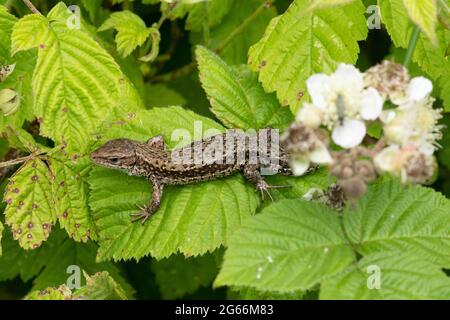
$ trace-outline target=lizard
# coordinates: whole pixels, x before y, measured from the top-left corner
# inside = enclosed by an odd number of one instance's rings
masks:
[[[159,208],[163,194],[164,186],[169,185],[181,185],[212,180],[231,175],[238,172],[242,172],[246,180],[254,184],[257,190],[261,192],[263,199],[266,192],[273,201],[269,188],[282,188],[287,186],[270,186],[265,180],[261,171],[268,170],[271,174],[280,173],[287,176],[292,174],[288,161],[288,157],[279,143],[277,130],[269,128],[247,133],[240,130],[231,129],[225,133],[214,135],[204,139],[195,141],[185,146],[170,150],[166,148],[163,135],[159,135],[151,138],[145,143],[124,138],[111,140],[92,152],[90,158],[96,164],[104,167],[121,170],[133,176],[141,176],[147,178],[152,184],[152,196],[150,204],[140,207],[141,212],[133,214],[133,221],[142,220],[143,224]]]

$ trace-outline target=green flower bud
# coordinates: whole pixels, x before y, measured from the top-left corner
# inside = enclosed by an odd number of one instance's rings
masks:
[[[4,90],[0,90],[0,109],[2,112],[4,116],[8,116],[14,113],[18,110],[20,103],[20,97],[16,91],[12,89],[2,89]]]

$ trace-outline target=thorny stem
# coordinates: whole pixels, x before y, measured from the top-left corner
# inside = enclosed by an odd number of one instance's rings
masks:
[[[259,7],[249,16],[234,30],[229,34],[227,38],[218,45],[214,50],[219,53],[238,35],[243,32],[244,29],[265,9],[271,7],[273,0],[267,0]],[[153,82],[168,82],[172,80],[176,79],[188,74],[195,69],[196,65],[196,61],[194,61],[180,68],[165,74],[155,76],[150,80]]]
[[[37,14],[42,15],[40,11],[32,4],[30,0],[22,0],[25,5],[34,13]]]
[[[410,63],[418,41],[420,33],[420,28],[417,26],[416,26],[410,39],[410,40],[405,58],[404,63],[405,68],[408,68],[409,63]]]

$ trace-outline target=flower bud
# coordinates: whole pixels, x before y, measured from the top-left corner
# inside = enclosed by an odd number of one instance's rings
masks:
[[[18,110],[20,103],[20,97],[16,91],[12,89],[2,89],[4,90],[0,90],[0,109],[2,112],[4,116],[8,116],[14,113]]]
[[[379,91],[384,98],[388,97],[395,100],[400,97],[403,97],[408,86],[410,79],[407,69],[403,66],[390,61],[386,60],[366,71],[364,78],[365,84],[370,87],[373,87]]]

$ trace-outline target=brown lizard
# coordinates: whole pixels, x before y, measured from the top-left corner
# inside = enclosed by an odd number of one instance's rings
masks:
[[[291,171],[285,154],[279,144],[278,131],[273,129],[263,129],[249,134],[239,130],[229,130],[223,134],[215,135],[171,151],[166,149],[162,135],[150,139],[145,143],[127,139],[117,139],[109,141],[91,154],[91,158],[94,163],[105,167],[122,170],[133,176],[143,176],[150,180],[153,188],[151,204],[140,208],[141,212],[133,214],[135,221],[140,220],[146,221],[159,207],[165,185],[179,185],[211,180],[231,175],[237,172],[242,172],[247,181],[251,181],[262,194],[267,193],[271,199],[269,188],[278,188],[283,186],[269,186],[260,171],[266,171],[272,174],[278,173],[290,175]]]

